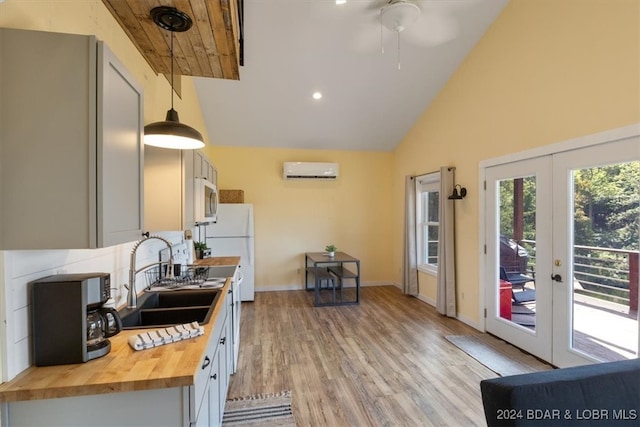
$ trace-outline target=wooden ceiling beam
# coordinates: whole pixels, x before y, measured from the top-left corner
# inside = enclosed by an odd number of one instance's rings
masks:
[[[160,74],[170,74],[171,59],[170,52],[170,32],[155,25],[150,16],[150,10],[157,6],[172,6],[192,17],[193,25],[188,31],[181,33],[174,33],[174,74],[239,80],[238,42],[239,38],[237,7],[237,0],[102,0],[105,5],[155,72]]]

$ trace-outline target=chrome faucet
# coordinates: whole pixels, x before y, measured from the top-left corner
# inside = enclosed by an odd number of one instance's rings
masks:
[[[141,244],[151,239],[157,239],[163,241],[167,246],[169,250],[169,259],[167,269],[167,277],[169,278],[173,277],[173,259],[172,246],[170,242],[164,238],[152,235],[146,237],[135,243],[132,249],[130,259],[129,279],[127,301],[127,308],[136,308],[137,304],[137,295],[135,283],[136,274],[139,272],[159,263],[153,263],[136,270],[136,251]]]

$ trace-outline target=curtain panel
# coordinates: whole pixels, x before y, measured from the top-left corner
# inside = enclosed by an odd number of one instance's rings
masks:
[[[408,175],[405,179],[405,208],[403,258],[402,279],[402,288],[404,294],[415,296],[419,295],[419,289],[417,265],[416,226],[416,199],[415,178]]]
[[[436,308],[438,312],[449,317],[456,317],[457,312],[456,299],[455,249],[455,211],[454,200],[449,200],[448,197],[453,192],[454,186],[454,167],[441,167],[439,220],[440,224],[440,232],[438,244],[438,278]]]

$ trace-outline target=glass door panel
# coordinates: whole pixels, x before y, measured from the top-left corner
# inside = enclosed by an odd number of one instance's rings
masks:
[[[539,282],[538,277],[549,277],[549,271],[543,262],[550,259],[550,204],[550,157],[544,157],[492,167],[486,170],[487,186],[486,201],[488,221],[487,235],[487,272],[486,279],[488,284],[487,301],[487,331],[508,341],[541,358],[551,358],[551,312],[549,280]],[[548,272],[541,276],[540,267]]]
[[[571,342],[572,348],[601,361],[611,361],[638,357],[638,250],[638,227],[640,211],[640,198],[638,192],[640,176],[640,162],[626,162],[609,165],[572,170],[573,196],[573,280],[571,304],[573,316]]]
[[[535,217],[536,207],[536,176],[525,176],[527,177],[511,178],[499,181],[500,214],[499,235],[499,263],[501,308],[500,313],[501,317],[522,326],[535,330],[536,310],[535,279],[535,259],[536,237]],[[506,297],[503,293],[508,293],[510,307],[506,307]]]
[[[628,139],[554,155],[554,225],[553,308],[554,324],[553,363],[557,366],[568,366],[597,361],[611,361],[637,358],[640,335],[638,324],[638,268],[640,212],[640,138]]]

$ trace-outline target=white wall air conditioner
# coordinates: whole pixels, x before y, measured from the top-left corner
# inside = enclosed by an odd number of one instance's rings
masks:
[[[284,162],[283,169],[283,177],[285,180],[306,179],[317,179],[336,180],[339,173],[339,165],[335,163],[307,162]]]

